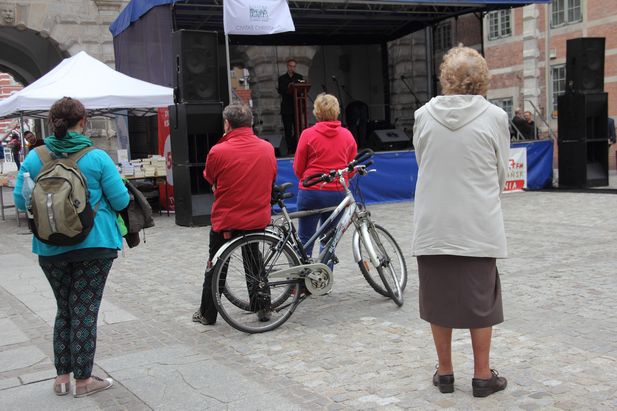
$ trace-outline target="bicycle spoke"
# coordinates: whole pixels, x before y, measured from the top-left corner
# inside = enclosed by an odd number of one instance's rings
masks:
[[[215,268],[214,279],[219,284],[219,288],[213,288],[218,311],[229,324],[244,332],[262,332],[276,328],[290,316],[297,305],[300,280],[268,281],[268,273],[300,264],[299,258],[288,244],[277,250],[278,238],[265,235],[248,235],[224,252]]]

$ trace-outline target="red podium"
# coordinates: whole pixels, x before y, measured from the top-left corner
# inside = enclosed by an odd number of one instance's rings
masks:
[[[305,82],[298,82],[296,83],[290,83],[289,86],[292,90],[295,112],[295,130],[297,135],[295,137],[297,141],[301,133],[308,126],[307,103],[308,95],[311,85]]]

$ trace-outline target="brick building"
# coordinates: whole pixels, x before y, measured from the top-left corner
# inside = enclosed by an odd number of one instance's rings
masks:
[[[535,5],[489,13],[484,17],[484,50],[492,75],[488,99],[501,106],[512,115],[514,108],[520,107],[535,113],[537,125],[546,130],[548,126],[557,133],[557,96],[564,93],[566,88],[565,74],[566,66],[566,40],[583,37],[605,37],[605,51],[604,91],[608,93],[608,115],[617,118],[617,9],[615,0],[553,0],[551,4]],[[611,170],[615,168],[615,148],[611,148],[609,157]]]
[[[22,89],[23,87],[20,83],[16,82],[10,74],[0,72],[0,101],[8,97],[13,93]],[[16,123],[16,119],[6,119],[4,120],[0,120],[0,138],[3,138],[13,127]]]

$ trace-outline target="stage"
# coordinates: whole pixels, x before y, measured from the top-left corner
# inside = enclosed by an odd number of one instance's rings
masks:
[[[397,151],[377,152],[373,158],[374,164],[370,167],[378,172],[359,178],[353,178],[352,185],[360,180],[361,187],[366,203],[371,204],[406,201],[414,200],[418,168],[415,156],[415,151],[406,150],[404,151]],[[538,140],[528,142],[512,143],[511,149],[525,148],[526,184],[525,190],[537,190],[551,186],[553,173],[553,140]],[[278,159],[278,167],[277,184],[293,181],[294,185],[291,190],[295,196],[286,202],[289,211],[296,211],[296,197],[298,181],[293,172],[292,163],[292,158]]]

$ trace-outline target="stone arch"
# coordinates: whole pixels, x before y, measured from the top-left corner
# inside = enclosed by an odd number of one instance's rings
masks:
[[[64,58],[68,56],[67,52],[60,49],[57,42],[48,37],[41,36],[40,33],[29,29],[19,29],[15,27],[0,27],[0,49],[4,50],[0,55],[0,70],[11,74],[14,78],[25,86],[33,82],[61,62]]]

